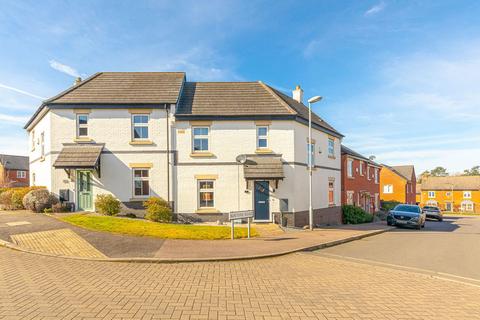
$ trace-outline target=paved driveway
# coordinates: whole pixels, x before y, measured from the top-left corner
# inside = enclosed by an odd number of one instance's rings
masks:
[[[452,274],[456,276],[473,278],[480,281],[480,217],[459,217],[446,217],[443,222],[428,221],[424,230],[397,229],[387,233],[319,251],[318,254],[326,254],[338,257],[361,259],[365,262],[378,262],[414,268],[420,268],[435,272]]]

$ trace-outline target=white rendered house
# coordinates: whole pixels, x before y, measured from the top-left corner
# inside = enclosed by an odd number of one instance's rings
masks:
[[[65,200],[74,203],[77,210],[94,210],[95,195],[110,193],[123,202],[125,212],[139,209],[143,200],[150,196],[158,196],[170,201],[177,216],[197,220],[226,220],[229,211],[254,210],[256,221],[280,221],[280,216],[287,224],[301,227],[308,224],[308,172],[307,168],[308,110],[302,103],[302,90],[298,87],[294,92],[294,99],[261,82],[187,82],[184,73],[151,73],[105,72],[98,73],[43,103],[25,127],[31,137],[30,176],[32,184],[45,186]],[[313,202],[315,224],[341,222],[340,196],[341,162],[340,150],[342,135],[313,113],[313,132],[312,141],[314,145]]]

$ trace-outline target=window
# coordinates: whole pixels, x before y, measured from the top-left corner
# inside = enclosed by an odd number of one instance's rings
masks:
[[[201,208],[214,208],[214,180],[198,180],[198,207]]]
[[[45,156],[45,137],[44,132],[42,132],[40,137],[41,153],[41,158],[44,158]]]
[[[77,114],[77,137],[88,137],[88,114]]]
[[[149,137],[148,127],[149,119],[149,115],[135,114],[136,115],[132,115],[132,124],[133,140],[147,140]]]
[[[315,167],[315,144],[313,143],[307,143],[307,162],[308,168],[313,167],[311,168]]]
[[[384,185],[383,189],[383,193],[388,194],[392,194],[393,192],[393,185],[389,185],[391,184],[387,185]]]
[[[473,212],[474,210],[474,204],[470,201],[465,201],[461,203],[461,211]]]
[[[463,198],[468,199],[472,198],[471,197],[471,191],[464,191],[463,194]]]
[[[371,180],[370,173],[370,165],[369,167],[367,163],[367,179],[370,180]]]
[[[334,157],[335,155],[334,150],[335,152],[334,148],[335,146],[335,142],[334,138],[329,138],[328,141],[328,156],[330,157]]]
[[[26,171],[25,171],[20,170],[16,172],[17,179],[18,178],[22,179],[26,178]]]
[[[375,193],[374,198],[374,204],[375,208],[374,209],[375,211],[379,210],[379,194],[377,193]]]
[[[31,149],[32,151],[35,150],[35,132],[36,131],[32,130],[31,135]]]
[[[353,177],[353,161],[352,159],[348,159],[347,162],[347,176],[351,178]]]
[[[379,182],[379,172],[378,168],[375,168],[374,171],[374,179],[376,184],[380,183]]]
[[[348,205],[353,205],[354,203],[354,191],[347,191],[347,194],[346,192],[347,197],[346,201]]]
[[[331,205],[331,206],[335,204],[334,187],[334,181],[329,181],[328,184],[328,195],[329,205]]]
[[[451,196],[451,192],[446,192],[445,195],[446,197],[450,197]]]
[[[133,180],[134,196],[137,197],[145,197],[149,196],[150,192],[149,183],[149,170],[147,169],[134,169],[133,172]]]
[[[268,127],[266,126],[261,126],[257,127],[257,148],[260,149],[264,148],[268,148]]]
[[[431,198],[435,198],[435,192],[433,191],[428,191],[428,197]]]
[[[209,127],[194,127],[193,130],[193,152],[205,152],[209,151]]]
[[[363,172],[363,166],[364,162],[362,161],[360,161],[359,166],[359,173],[362,177],[364,175]]]
[[[34,173],[32,173],[32,185],[35,186],[36,180],[36,174]]]

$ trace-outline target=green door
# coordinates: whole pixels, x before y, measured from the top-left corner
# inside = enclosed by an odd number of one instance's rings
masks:
[[[78,196],[77,207],[79,211],[91,211],[93,208],[91,178],[91,171],[77,171],[77,194]]]

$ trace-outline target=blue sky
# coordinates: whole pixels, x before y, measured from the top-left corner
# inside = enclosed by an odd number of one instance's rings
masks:
[[[480,56],[480,1],[377,1],[92,1],[30,1],[2,0],[0,4],[0,153],[27,154],[28,140],[22,126],[43,99],[54,95],[72,84],[75,76],[85,77],[99,71],[186,71],[189,80],[242,81],[261,80],[287,92],[299,84],[304,88],[306,96],[323,95],[325,100],[315,106],[315,111],[346,136],[343,143],[366,155],[376,155],[378,161],[392,165],[415,163],[417,173],[440,165],[455,173],[480,163]]]

